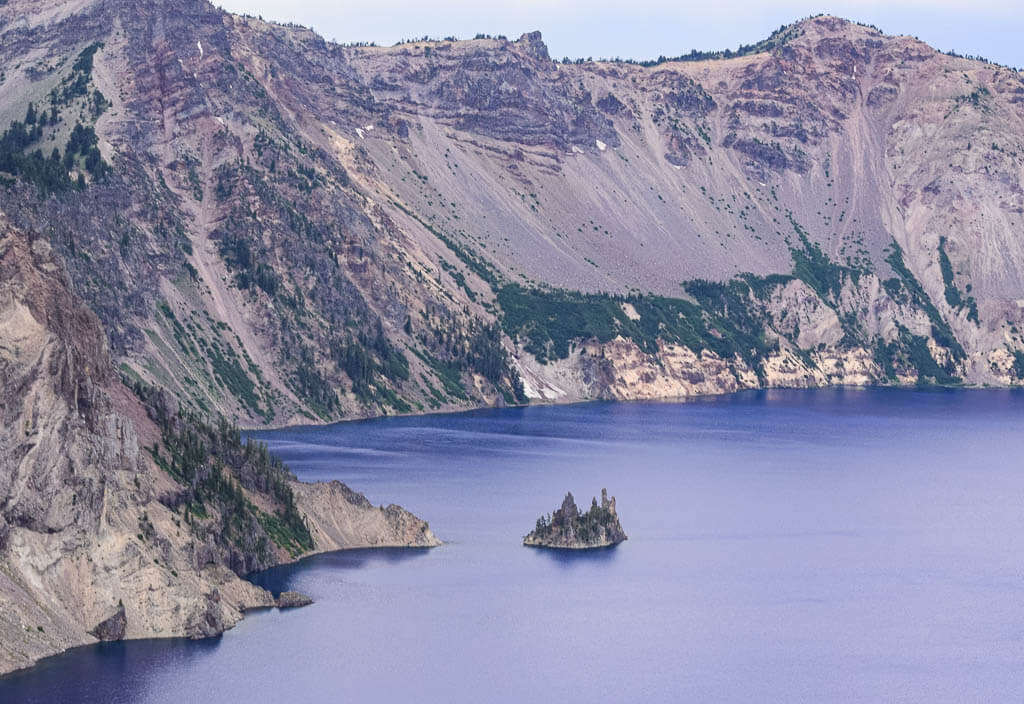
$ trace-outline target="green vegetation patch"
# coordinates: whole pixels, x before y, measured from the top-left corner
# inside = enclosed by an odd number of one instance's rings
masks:
[[[932,336],[937,343],[947,348],[952,352],[954,359],[961,360],[966,358],[966,353],[956,338],[948,324],[941,316],[918,280],[907,267],[904,261],[902,250],[897,243],[893,242],[891,246],[891,252],[886,260],[898,276],[903,289],[913,304],[927,313],[932,326]],[[887,282],[887,290],[894,285]]]
[[[313,549],[314,543],[305,518],[298,509],[289,482],[295,478],[277,457],[270,454],[265,444],[248,439],[243,443],[239,430],[221,417],[214,425],[179,407],[175,410],[170,396],[155,388],[133,380],[130,385],[147,407],[147,411],[161,430],[161,441],[148,449],[157,464],[182,485],[184,490],[166,499],[173,510],[181,510],[193,532],[202,539],[208,539],[228,550],[239,550],[253,560],[239,566],[231,565],[237,570],[266,565],[272,561],[271,541],[295,556]],[[245,492],[260,494],[273,506],[271,513],[256,507]]]
[[[702,303],[660,296],[614,296],[606,294],[586,294],[563,290],[527,289],[514,284],[499,288],[498,299],[502,312],[501,321],[507,335],[524,340],[524,348],[543,362],[567,358],[574,340],[593,339],[605,343],[619,335],[634,342],[647,353],[657,352],[659,340],[683,345],[698,353],[707,348],[728,361],[738,355],[760,373],[760,360],[776,346],[766,341],[763,326],[754,315],[748,315],[750,286],[744,281],[738,280],[725,284],[697,281],[687,284],[687,290]],[[628,304],[638,313],[635,318],[626,314],[623,304]]]
[[[946,237],[940,237],[938,250],[940,267],[944,284],[944,293],[947,303],[957,311],[968,309],[967,319],[980,325],[976,300],[970,295],[963,296],[955,282],[955,277],[953,268],[945,249]]]
[[[433,371],[436,378],[441,382],[444,393],[453,398],[462,401],[471,400],[462,382],[460,370],[457,364],[439,359],[427,351],[410,348],[412,352]]]
[[[1014,376],[1019,380],[1024,380],[1024,353],[1019,350],[1012,350],[1012,354],[1014,359],[1011,369]]]
[[[259,415],[265,415],[265,411],[261,407],[256,385],[242,367],[237,356],[232,348],[228,347],[226,356],[222,351],[219,345],[213,345],[208,348],[208,354],[215,378],[220,382],[237,398],[245,405]]]
[[[212,326],[213,339],[209,341],[200,334],[200,330],[193,322],[181,323],[165,300],[157,303],[157,310],[169,323],[174,338],[183,355],[183,359],[206,376],[210,392],[216,391],[213,387],[214,382],[232,395],[245,407],[268,422],[275,416],[269,401],[266,408],[262,405],[260,390],[265,386],[265,381],[257,368],[245,352],[240,340],[236,337],[239,347],[243,351],[245,365],[231,344],[223,339],[220,333],[220,326]],[[205,404],[197,394],[194,399],[199,406]],[[254,380],[249,371],[255,376]]]
[[[793,217],[789,212],[788,218],[802,245],[800,249],[790,248],[794,267],[793,276],[807,283],[823,301],[833,306],[841,291],[845,279],[850,278],[856,283],[860,275],[860,270],[837,264],[830,259],[821,249],[819,245],[810,240],[807,233]]]
[[[874,359],[882,370],[886,379],[896,380],[896,364],[916,370],[919,385],[937,384],[942,385],[959,385],[962,380],[952,374],[950,364],[945,368],[939,365],[928,348],[928,338],[911,334],[904,326],[898,326],[898,338],[887,344],[880,338],[876,340]]]

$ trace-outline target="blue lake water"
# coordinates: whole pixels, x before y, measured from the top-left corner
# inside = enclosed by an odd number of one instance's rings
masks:
[[[1005,391],[909,391],[849,389],[750,393],[678,404],[591,404],[395,419],[257,433],[305,480],[341,478],[376,503],[398,502],[428,520],[447,545],[433,550],[366,550],[322,555],[253,578],[273,590],[296,589],[314,596],[315,605],[297,611],[255,613],[221,638],[197,643],[178,640],[119,643],[78,649],[0,681],[0,702],[522,702],[526,701],[915,702],[1024,701],[1024,394]],[[605,486],[615,496],[628,541],[616,548],[583,554],[522,548],[521,537],[571,489],[583,506]]]

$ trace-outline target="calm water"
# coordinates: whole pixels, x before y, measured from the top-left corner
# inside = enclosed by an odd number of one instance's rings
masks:
[[[256,577],[266,587],[308,592],[318,603],[301,611],[256,613],[220,639],[203,642],[151,641],[83,648],[0,681],[0,701],[193,702],[374,702],[671,701],[760,702],[768,701],[891,702],[1024,701],[1024,395],[1010,392],[823,391],[749,394],[683,404],[601,404],[389,420],[259,433],[306,480],[342,478],[377,503],[396,501],[425,517],[447,545],[430,551],[372,550],[324,555]],[[585,504],[605,486],[615,495],[629,541],[616,548],[582,555],[524,549],[519,542],[540,513],[555,509],[568,488]]]

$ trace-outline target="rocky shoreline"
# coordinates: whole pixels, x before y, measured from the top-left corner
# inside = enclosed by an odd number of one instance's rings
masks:
[[[398,506],[378,507],[340,482],[301,483],[261,445],[243,442],[231,427],[177,412],[177,403],[162,403],[160,393],[136,394],[116,376],[100,321],[68,290],[68,283],[47,242],[11,226],[0,216],[0,674],[18,670],[73,647],[114,640],[175,637],[202,638],[218,635],[238,623],[248,609],[275,606],[273,594],[243,579],[247,573],[322,552],[359,547],[432,547],[440,544],[426,522]],[[283,603],[296,606],[302,600],[289,595]]]

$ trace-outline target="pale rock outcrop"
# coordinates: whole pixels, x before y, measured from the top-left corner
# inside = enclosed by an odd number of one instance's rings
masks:
[[[289,590],[281,593],[277,598],[275,602],[275,606],[280,609],[300,608],[312,604],[313,600],[308,596],[299,592]]]
[[[426,523],[399,506],[392,504],[385,507],[375,507],[361,494],[353,491],[340,481],[311,484],[295,483],[293,487],[298,505],[308,518],[310,529],[317,547],[315,551],[320,552],[355,546],[368,547],[433,547],[441,544]]]

